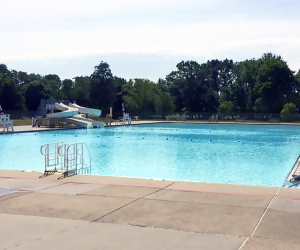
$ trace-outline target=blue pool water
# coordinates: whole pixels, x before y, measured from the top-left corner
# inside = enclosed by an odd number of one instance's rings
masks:
[[[10,134],[0,135],[0,159],[1,169],[11,169],[44,171],[44,159],[40,154],[40,145],[57,141],[63,141],[67,143],[78,142],[85,142],[90,149],[92,160],[92,174],[103,175],[138,177],[224,183],[270,186],[282,186],[286,176],[299,156],[300,150],[300,128],[296,126],[259,125],[195,124],[170,123],[166,124],[157,124],[133,126],[107,127],[103,129],[52,131],[34,133]]]

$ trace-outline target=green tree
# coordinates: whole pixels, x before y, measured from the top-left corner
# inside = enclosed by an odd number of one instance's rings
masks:
[[[170,82],[167,81],[163,79],[159,78],[158,82],[157,83],[158,88],[163,92],[168,92],[169,94],[170,90],[171,86],[170,87]]]
[[[221,103],[218,109],[218,114],[219,114],[223,116],[233,115],[234,111],[235,113],[235,108],[233,103],[230,101],[226,101]]]
[[[250,60],[246,60],[237,64],[236,67],[236,73],[237,77],[236,82],[235,82],[233,91],[235,94],[235,102],[236,106],[240,107],[242,113],[243,112],[252,112],[254,111],[253,107],[254,107],[257,96],[255,90],[254,90],[257,79],[258,71],[258,61],[254,59]]]
[[[91,82],[91,78],[86,76],[84,77],[80,76],[82,77],[75,77],[74,88],[73,92],[74,94],[74,99],[79,100],[79,102],[87,103],[85,102],[87,102],[89,98]]]
[[[109,108],[112,106],[115,101],[116,97],[116,88],[112,73],[108,64],[107,63],[102,61],[99,65],[95,66],[94,72],[91,76],[90,98],[89,101],[90,106],[96,108],[100,108],[102,111],[103,116],[109,112]]]
[[[16,71],[9,71],[6,65],[4,64],[0,64],[0,105],[1,103],[3,109],[12,111],[15,110],[26,110],[25,105],[21,87],[16,76]]]
[[[20,71],[18,73],[17,71],[18,79],[21,85],[28,84],[30,82],[28,76],[28,74],[26,72]]]
[[[296,105],[292,103],[286,103],[283,107],[282,111],[281,112],[281,116],[284,121],[292,122],[293,121],[300,117],[299,116],[296,109]]]
[[[294,91],[295,87],[295,81],[293,73],[289,68],[286,62],[279,56],[274,55],[270,53],[266,53],[258,61],[258,68],[257,77],[254,89],[256,97],[255,105],[254,109],[257,111],[262,112],[279,113],[284,103],[286,103],[292,95]]]
[[[113,105],[113,114],[115,117],[119,117],[122,116],[122,103],[124,103],[123,99],[123,95],[125,95],[126,94],[123,89],[123,86],[127,83],[126,79],[118,77],[115,76],[113,80],[116,87],[116,97],[115,101]]]
[[[0,75],[3,75],[8,72],[7,66],[4,64],[0,64]]]
[[[25,90],[25,93],[26,105],[29,110],[33,110],[34,111],[38,109],[41,99],[46,99],[50,98],[50,93],[49,89],[46,88],[44,84],[41,80],[37,80],[29,84]]]
[[[0,82],[0,98],[1,104],[3,109],[8,110],[24,110],[25,108],[24,98],[22,92],[21,87],[14,79],[10,77],[5,75],[6,76],[1,77]]]
[[[154,83],[147,79],[134,79],[125,84],[123,89],[125,94],[124,93],[123,98],[125,105],[130,112],[137,113],[140,117],[144,117],[150,114],[154,114],[155,112],[155,83]]]
[[[236,102],[234,101],[235,97],[234,92],[235,86],[234,84],[236,80],[235,63],[231,60],[226,59],[220,63],[218,74],[219,90],[219,100],[220,102],[227,101],[231,101]]]
[[[205,110],[211,112],[215,112],[220,102],[232,101],[235,105],[237,101],[236,94],[236,64],[231,60],[226,59],[222,61],[216,60],[209,61],[205,64],[200,65],[204,74],[204,80],[205,78],[207,92],[205,96],[206,106]]]
[[[173,99],[168,92],[162,91],[159,85],[147,79],[134,79],[124,84],[123,89],[123,94],[124,92],[123,98],[125,105],[126,109],[132,113],[139,115],[141,117],[146,117],[150,115],[160,115],[164,118],[168,114],[173,113],[175,108],[173,101]]]
[[[2,90],[4,83],[4,77],[6,77],[7,68],[5,64],[0,64],[0,97],[1,95]],[[1,98],[0,100],[1,102]]]
[[[181,111],[184,107],[190,112],[202,112],[207,106],[208,95],[209,89],[207,83],[205,79],[205,75],[201,67],[197,62],[193,61],[183,61],[176,65],[177,70],[172,72],[166,77],[167,83],[170,87],[170,92],[174,99],[176,107],[176,111]]]
[[[62,86],[62,84],[61,80],[59,76],[55,74],[49,74],[43,77],[43,82],[46,87],[50,92],[52,97],[56,99],[63,99],[63,95],[61,90]]]
[[[293,93],[289,96],[288,101],[296,104],[298,108],[299,106],[300,108],[300,70],[298,70],[298,72],[294,75],[295,83],[293,91]]]
[[[139,112],[139,101],[138,97],[137,92],[134,85],[134,80],[130,79],[129,81],[125,83],[123,87],[122,98],[122,102],[124,102],[126,109],[130,111],[131,112],[135,112],[133,113],[138,114]]]
[[[29,74],[28,77],[28,82],[32,82],[38,80],[42,80],[43,77],[41,75],[32,73],[33,74]]]
[[[300,70],[298,70],[298,72],[295,74],[295,80],[296,80],[297,86],[299,86],[300,85]],[[298,87],[299,88],[299,87]]]
[[[183,108],[189,112],[215,112],[221,101],[232,101],[234,104],[237,103],[236,83],[236,64],[231,60],[225,59],[224,61],[214,60],[208,62],[200,65],[197,62],[193,61],[182,62],[177,65],[177,70],[170,73],[166,78],[166,83],[161,81],[160,85],[164,88],[168,89],[175,100],[176,110],[180,112]]]
[[[163,92],[159,89],[157,89],[157,94],[155,100],[155,108],[156,114],[161,115],[164,120],[166,116],[166,115],[171,114],[175,111],[175,106],[173,102],[173,99],[168,92]]]
[[[73,94],[74,86],[74,82],[70,79],[64,79],[61,84],[62,85],[61,90],[62,93],[59,95],[63,97],[61,98],[64,99],[70,100],[74,99],[74,92]]]

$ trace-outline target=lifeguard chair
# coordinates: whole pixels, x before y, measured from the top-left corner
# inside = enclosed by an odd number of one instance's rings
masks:
[[[10,119],[10,114],[6,114],[2,113],[0,115],[0,127],[3,127],[3,133],[10,131],[9,130],[10,127],[11,131],[14,131],[13,125],[13,121],[11,120]]]

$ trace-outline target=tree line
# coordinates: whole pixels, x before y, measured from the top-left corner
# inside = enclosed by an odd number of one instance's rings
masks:
[[[41,99],[53,98],[57,100],[76,100],[79,105],[102,109],[103,116],[109,112],[109,108],[113,106],[114,114],[121,115],[122,103],[125,103],[126,111],[138,116],[145,117],[152,115],[158,115],[164,117],[169,114],[175,113],[214,113],[218,112],[229,113],[280,113],[283,109],[284,105],[288,104],[290,109],[295,110],[300,106],[300,69],[297,73],[292,71],[281,57],[268,52],[260,58],[236,62],[226,59],[222,61],[218,60],[213,60],[200,64],[195,61],[181,61],[176,66],[176,70],[155,82],[145,79],[132,79],[128,80],[113,75],[108,63],[102,62],[94,67],[94,70],[90,76],[82,76],[61,80],[58,75],[52,74],[42,76],[38,74],[30,74],[21,71],[9,70],[5,64],[0,64],[0,103],[4,110],[37,110]]]

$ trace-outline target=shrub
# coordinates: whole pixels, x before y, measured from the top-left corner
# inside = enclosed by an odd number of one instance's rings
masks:
[[[292,103],[286,103],[283,107],[282,111],[281,112],[281,116],[284,121],[286,121],[290,122],[294,121],[299,118],[299,116],[296,109],[296,105]]]
[[[234,106],[232,102],[230,101],[225,101],[227,102],[222,102],[219,107],[218,110],[218,114],[231,115],[234,111]]]

